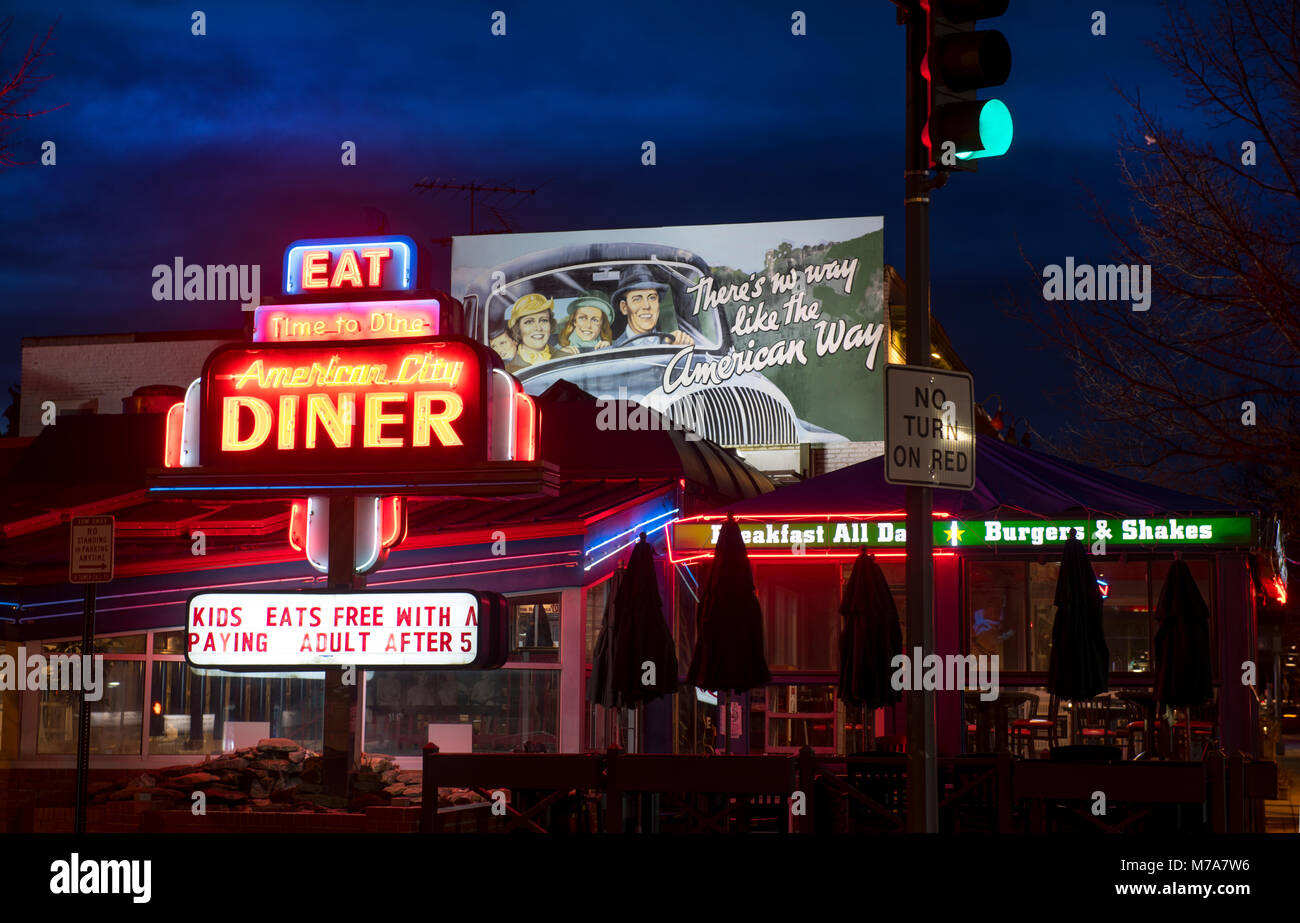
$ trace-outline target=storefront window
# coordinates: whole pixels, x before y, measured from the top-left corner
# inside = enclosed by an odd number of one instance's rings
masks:
[[[1123,562],[1094,559],[1092,563],[1104,598],[1103,619],[1104,634],[1109,650],[1111,672],[1143,672],[1150,656],[1150,638],[1148,633],[1150,620],[1146,561]]]
[[[539,596],[513,597],[508,600],[512,643],[511,660],[517,662],[532,662],[559,663],[561,597],[558,593]]]
[[[785,671],[833,670],[838,669],[839,609],[841,598],[840,568],[834,563],[809,562],[797,564],[764,564],[755,569],[758,600],[763,614],[765,650],[769,668],[772,672]]]
[[[1029,621],[1027,635],[1027,669],[1033,671],[1048,671],[1050,664],[1050,656],[1056,608],[1054,600],[1061,565],[1054,563],[1032,563],[1028,564],[1029,580]]]
[[[183,656],[185,652],[185,631],[170,631],[168,632],[155,632],[153,636],[153,653]]]
[[[90,753],[102,755],[140,755],[141,749],[144,661],[123,661],[105,660],[102,680],[103,685],[101,699],[90,703],[91,724]],[[79,732],[80,693],[76,691],[45,691],[40,692],[37,752],[43,755],[76,754]],[[48,678],[52,668],[47,665],[45,669]]]
[[[11,759],[17,755],[18,736],[17,732],[19,725],[18,716],[21,706],[20,694],[16,691],[0,691],[0,759]],[[10,657],[17,657],[17,642],[0,642],[0,654]]]
[[[820,752],[835,752],[835,690],[832,685],[793,684],[766,687],[766,731],[763,752],[771,753],[794,752],[806,745]]]
[[[971,560],[967,565],[970,594],[971,653],[999,654],[1001,670],[1047,671],[1049,667],[1059,563],[984,562]],[[1109,670],[1113,673],[1146,673],[1152,670],[1151,647],[1156,629],[1154,610],[1172,562],[1167,559],[1147,561],[1096,557],[1091,560],[1103,597],[1103,628],[1110,655]],[[1202,558],[1187,561],[1213,617],[1213,561]],[[1028,618],[1022,622],[1023,592],[1021,584],[1026,567],[1028,576]]]
[[[608,578],[603,581],[588,588],[586,594],[586,620],[585,655],[586,663],[591,663],[596,642],[603,623],[605,607],[607,603],[608,591],[612,584],[612,580]]]
[[[1025,598],[1026,564],[1022,562],[986,562],[972,561],[968,564],[970,620],[970,652],[979,655],[999,656],[999,670],[1027,670],[1029,643],[1026,630]]]
[[[323,721],[323,678],[318,674],[240,674],[193,670],[183,661],[184,631],[157,632],[96,638],[96,651],[105,657],[103,698],[91,704],[91,753],[103,755],[197,755],[217,753],[267,737],[288,737],[315,751],[321,749]],[[75,755],[77,747],[80,695],[75,691],[44,691],[40,693],[35,745],[39,755]],[[45,654],[79,652],[80,640],[70,639],[42,643]],[[142,752],[146,731],[148,749]]]
[[[699,584],[703,570],[680,565],[676,570],[678,612],[677,612],[675,637],[677,645],[677,655],[680,675],[685,675],[693,656],[696,642]]]
[[[487,671],[376,671],[367,674],[366,700],[367,706],[366,750],[394,756],[417,756],[429,740],[431,730],[440,747],[449,752],[505,752],[527,749],[539,752],[558,752],[560,670],[516,670]]]
[[[319,751],[322,746],[324,694],[323,678],[313,674],[250,675],[194,670],[182,661],[156,661],[152,664],[149,747],[151,754],[211,754],[246,745],[256,736],[290,738],[307,748]]]
[[[94,648],[96,653],[108,655],[113,654],[145,654],[145,634],[94,638]],[[79,653],[81,648],[81,639],[46,642],[41,646],[44,653]]]

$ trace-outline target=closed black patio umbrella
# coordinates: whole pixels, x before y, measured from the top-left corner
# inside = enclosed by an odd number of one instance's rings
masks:
[[[1210,613],[1187,563],[1179,558],[1173,562],[1160,595],[1156,611],[1158,627],[1154,642],[1153,664],[1155,700],[1162,706],[1188,708],[1205,704],[1213,698],[1213,675],[1209,629]],[[1190,759],[1191,723],[1189,711],[1186,716],[1188,753]]]
[[[1047,686],[1049,693],[1057,699],[1086,700],[1106,692],[1109,687],[1109,650],[1104,635],[1102,619],[1103,601],[1096,576],[1083,543],[1072,535],[1065,544],[1055,596],[1056,613],[1053,627]]]
[[[712,563],[699,599],[697,640],[687,676],[689,684],[708,690],[742,692],[764,685],[771,679],[764,652],[762,614],[756,595],[750,562],[736,521],[730,515],[721,528]],[[724,727],[726,746],[730,748],[729,727]],[[724,725],[731,723],[728,707]]]
[[[592,672],[588,687],[588,701],[612,708],[632,707],[676,691],[678,667],[674,643],[666,624],[654,566],[654,554],[646,535],[642,533],[616,586],[607,599],[603,622],[593,653]],[[653,663],[653,675],[645,666]]]
[[[644,532],[634,547],[621,583],[614,596],[615,615],[612,654],[613,675],[612,684],[623,705],[641,704],[676,691],[678,667],[674,644],[665,620],[654,564],[654,554]],[[647,664],[653,664],[653,677],[647,668]]]
[[[867,712],[896,703],[902,699],[902,692],[894,688],[891,680],[894,670],[890,660],[902,653],[902,636],[898,611],[887,581],[877,562],[862,547],[843,593],[840,611],[843,621],[840,639],[840,668],[839,689],[842,700],[862,705]]]

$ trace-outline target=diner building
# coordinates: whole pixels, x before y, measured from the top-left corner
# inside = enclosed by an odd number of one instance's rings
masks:
[[[317,589],[326,581],[291,543],[288,501],[158,500],[147,491],[146,471],[158,468],[165,434],[164,413],[70,416],[31,439],[9,440],[0,456],[4,468],[0,515],[0,652],[14,656],[66,652],[80,648],[83,590],[68,583],[68,521],[74,516],[111,514],[116,522],[115,578],[96,593],[96,650],[105,656],[105,690],[92,707],[91,750],[96,770],[172,765],[274,737],[289,738],[318,751],[322,745],[324,681],[322,672],[237,673],[193,668],[185,660],[186,600],[195,592],[230,588],[276,590]],[[509,605],[509,654],[503,669],[482,671],[380,670],[365,673],[363,747],[415,768],[432,725],[446,749],[502,752],[520,749],[574,752],[604,740],[605,725],[585,701],[585,680],[611,577],[643,531],[654,539],[664,599],[671,600],[678,579],[668,562],[664,526],[677,518],[771,491],[772,481],[728,451],[676,429],[602,431],[596,399],[562,382],[537,399],[541,453],[563,472],[554,495],[507,499],[410,499],[405,537],[364,583],[371,589],[473,588],[504,593]],[[0,768],[28,773],[72,772],[77,744],[78,693],[24,688],[0,693]],[[673,747],[670,704],[666,702],[643,716],[648,745]]]
[[[408,496],[378,563],[354,585],[377,590],[468,590],[505,595],[508,652],[501,669],[368,669],[357,695],[355,752],[387,754],[412,770],[430,740],[447,752],[583,752],[621,740],[638,750],[665,753],[792,753],[806,745],[824,755],[903,746],[903,706],[867,714],[841,701],[837,691],[840,593],[860,547],[875,555],[905,612],[903,488],[884,483],[880,441],[725,448],[627,401],[599,400],[563,378],[534,395],[536,458],[547,467],[544,490]],[[299,504],[287,496],[160,491],[158,468],[185,444],[169,426],[209,353],[250,345],[234,330],[185,335],[25,340],[20,436],[0,441],[0,654],[20,660],[79,651],[85,594],[68,574],[69,523],[76,517],[112,515],[115,529],[114,579],[95,588],[95,649],[106,662],[102,694],[91,707],[91,768],[106,771],[177,765],[278,737],[321,751],[326,733],[326,673],[304,667],[242,673],[194,666],[186,660],[188,599],[198,592],[324,590],[327,577],[307,559]],[[1242,682],[1242,664],[1256,657],[1258,610],[1285,582],[1259,554],[1263,526],[1255,514],[1097,472],[1001,440],[980,410],[974,491],[935,491],[933,598],[937,655],[997,656],[1002,693],[992,707],[958,689],[938,693],[938,742],[944,756],[1009,744],[1029,756],[1051,742],[1028,725],[1047,716],[1046,678],[1058,562],[1068,533],[1107,543],[1092,559],[1106,602],[1105,627],[1117,713],[1102,716],[1110,740],[1137,747],[1131,726],[1150,697],[1155,604],[1174,556],[1185,558],[1212,613],[1216,701],[1198,720],[1223,747],[1259,756],[1258,710],[1253,687]],[[729,513],[739,521],[756,577],[771,683],[737,697],[688,686],[637,711],[631,735],[616,734],[607,710],[588,703],[587,682],[607,600],[634,543],[645,533],[655,554],[659,589],[684,677],[694,649],[699,597],[720,523]],[[45,688],[37,678],[0,691],[0,828],[36,791],[73,775],[78,739],[79,693]],[[886,266],[883,281],[889,362],[902,362],[900,279]],[[339,309],[293,293],[300,281],[288,268],[281,312]],[[935,365],[966,371],[935,321]],[[455,302],[441,298],[442,332],[456,340]],[[430,304],[404,289],[375,295],[403,299],[415,317]],[[484,381],[512,380],[500,367],[486,367]],[[53,401],[57,423],[39,420]]]

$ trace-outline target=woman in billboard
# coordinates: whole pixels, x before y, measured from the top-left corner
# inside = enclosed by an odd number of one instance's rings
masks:
[[[613,311],[608,301],[600,294],[588,293],[573,300],[568,307],[568,318],[559,335],[560,353],[570,355],[609,347],[613,339],[612,327]]]
[[[530,293],[521,297],[512,305],[508,316],[507,333],[517,346],[516,356],[506,366],[507,371],[514,371],[551,360],[553,356],[550,347],[550,341],[554,326],[553,300],[536,293]]]

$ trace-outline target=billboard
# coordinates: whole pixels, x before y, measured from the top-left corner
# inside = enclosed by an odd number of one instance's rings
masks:
[[[538,395],[560,379],[572,382],[599,399],[635,401],[722,445],[756,447],[883,439],[883,367],[887,364],[889,341],[883,287],[883,219],[873,217],[744,224],[454,237],[451,294],[464,304],[468,335],[495,348],[529,394]]]

